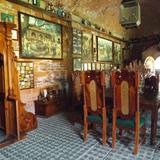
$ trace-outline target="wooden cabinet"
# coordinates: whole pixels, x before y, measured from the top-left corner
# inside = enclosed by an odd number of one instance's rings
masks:
[[[61,107],[56,104],[56,102],[52,101],[45,101],[47,102],[40,101],[36,100],[38,101],[35,101],[35,111],[36,115],[39,115],[48,117],[53,115],[57,113],[61,110]]]

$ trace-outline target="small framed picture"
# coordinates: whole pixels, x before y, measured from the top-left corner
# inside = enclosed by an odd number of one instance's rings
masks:
[[[92,63],[92,70],[96,70],[96,64],[94,63]]]
[[[5,13],[1,13],[1,21],[4,22],[9,22],[14,23],[14,17],[15,16],[11,15]]]
[[[122,52],[121,45],[118,43],[114,43],[114,63],[117,64],[121,64],[122,60]]]
[[[12,31],[12,40],[18,40],[18,31],[16,29],[12,29],[11,33]]]
[[[73,61],[73,70],[76,71],[81,71],[82,69],[82,65],[81,58],[74,58]]]
[[[105,64],[103,63],[101,63],[101,70],[105,70]]]
[[[88,70],[88,64],[87,63],[83,63],[83,70],[86,71]]]
[[[100,63],[96,63],[96,70],[100,70],[101,68]]]
[[[40,5],[40,0],[32,0],[32,4],[39,7]]]
[[[91,63],[88,63],[88,70],[92,70],[92,68],[91,65],[92,67]]]

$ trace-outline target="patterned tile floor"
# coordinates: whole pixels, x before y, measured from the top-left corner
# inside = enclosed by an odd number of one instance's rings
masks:
[[[100,142],[101,135],[98,134],[98,138],[96,137],[97,133],[90,133],[86,145],[83,141],[81,133],[82,127],[80,124],[76,123],[74,125],[69,122],[66,117],[66,114],[62,113],[48,118],[38,118],[39,122],[39,126],[36,130],[29,132],[26,139],[6,147],[0,150],[0,160],[160,160],[160,148],[158,148],[160,141],[160,137],[158,137],[158,144],[155,146],[149,146],[149,139],[150,129],[147,130],[147,141],[145,145],[140,145],[139,155],[135,156],[131,153],[133,152],[133,133],[125,133],[127,134],[121,141],[117,139],[117,145],[115,150],[110,147],[111,143],[111,139],[110,137],[106,146],[102,146]],[[128,138],[125,138],[128,134],[132,139]],[[160,130],[158,130],[158,135],[160,135]]]

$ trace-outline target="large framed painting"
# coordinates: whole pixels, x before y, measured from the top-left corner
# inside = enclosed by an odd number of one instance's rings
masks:
[[[104,61],[102,62],[108,61],[112,61],[112,41],[108,40],[103,38],[97,37],[97,41],[98,55],[98,59],[97,57],[98,61]]]
[[[93,38],[92,34],[91,34],[84,32],[83,31],[82,38],[82,60],[85,61],[92,61],[93,59],[93,53],[92,55],[93,49]]]
[[[122,60],[122,54],[121,45],[118,43],[114,43],[114,63],[117,64],[121,64]]]
[[[77,55],[81,55],[82,49],[82,34],[81,30],[75,29],[74,27],[73,32],[73,54]]]
[[[19,13],[19,23],[20,29],[19,27],[20,33],[20,50],[21,52],[20,57],[26,58],[30,58],[49,59],[62,59],[62,43],[61,45],[62,37],[62,30],[61,25],[53,23],[50,22],[33,16],[22,13]]]

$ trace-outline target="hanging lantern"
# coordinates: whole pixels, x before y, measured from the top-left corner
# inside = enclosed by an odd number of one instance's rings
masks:
[[[127,29],[127,28],[131,28],[138,27],[141,23],[140,8],[139,0],[122,0],[120,7],[120,24]]]

